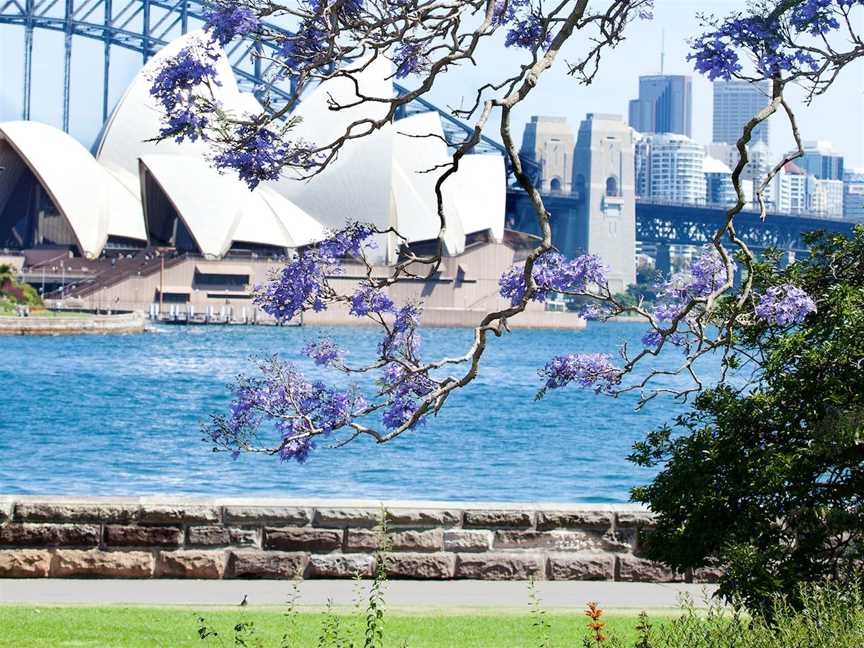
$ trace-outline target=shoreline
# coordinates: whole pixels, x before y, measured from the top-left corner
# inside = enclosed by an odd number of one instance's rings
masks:
[[[13,316],[0,316],[0,336],[56,336],[77,335],[145,333],[145,319],[142,313],[124,313],[111,315],[77,315],[73,317],[55,316],[29,316],[25,317]]]

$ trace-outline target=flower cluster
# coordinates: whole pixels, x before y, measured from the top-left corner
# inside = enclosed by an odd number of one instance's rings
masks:
[[[203,14],[205,22],[204,27],[219,44],[223,46],[235,38],[245,36],[259,29],[260,21],[253,8],[246,4],[242,4],[237,0],[229,0],[217,2],[207,6]]]
[[[396,47],[393,53],[393,61],[396,66],[396,78],[404,78],[412,74],[426,70],[429,66],[429,60],[426,54],[422,43],[417,41],[407,40]]]
[[[732,279],[727,273],[726,264],[717,250],[712,246],[706,245],[699,257],[694,260],[687,271],[676,273],[664,284],[660,292],[661,303],[656,306],[653,314],[662,321],[668,321],[678,317],[684,307],[692,300],[706,297]],[[731,265],[733,275],[736,268],[734,261]]]
[[[594,255],[582,255],[571,260],[556,252],[547,252],[536,259],[531,270],[533,280],[537,288],[530,299],[537,301],[545,301],[550,292],[584,292],[590,284],[605,285],[607,280],[607,268],[600,258]],[[501,296],[510,299],[512,305],[519,304],[526,292],[525,272],[523,266],[517,265],[508,270],[499,280],[499,287]]]
[[[390,400],[383,412],[382,419],[384,426],[392,430],[397,429],[407,422],[412,417],[419,407],[417,399],[428,395],[435,389],[435,383],[422,373],[410,372],[402,365],[392,361],[384,369],[381,381],[382,391],[390,396]],[[421,416],[411,427],[425,424],[426,419]]]
[[[649,349],[658,350],[663,340],[663,334],[658,330],[654,329],[645,334],[641,339],[642,344]],[[665,337],[665,342],[681,348],[685,353],[689,353],[690,346],[685,335],[678,333],[674,333]]]
[[[381,314],[385,312],[392,312],[394,309],[394,303],[388,296],[379,289],[364,282],[353,294],[350,299],[351,304],[349,313],[357,317],[363,317],[373,313]]]
[[[256,305],[282,323],[289,321],[298,314],[308,309],[319,311],[326,310],[328,298],[326,280],[327,274],[337,274],[342,271],[341,258],[350,254],[358,254],[373,232],[371,227],[359,224],[353,224],[331,236],[316,248],[305,251],[288,263],[266,284],[257,288],[253,300]]]
[[[572,354],[554,357],[538,372],[545,381],[544,390],[561,388],[573,383],[580,387],[591,388],[596,392],[604,392],[611,393],[616,385],[620,383],[622,376],[622,372],[612,364],[610,355],[601,353],[590,354]]]
[[[694,61],[695,69],[713,80],[718,78],[729,79],[741,71],[742,67],[738,50],[745,50],[755,61],[756,69],[765,79],[780,72],[801,73],[813,72],[819,69],[818,61],[804,48],[796,48],[788,42],[788,35],[801,34],[823,37],[826,33],[840,28],[842,13],[855,4],[864,4],[861,0],[804,0],[798,3],[790,3],[786,9],[780,7],[778,11],[754,13],[748,16],[734,15],[692,41],[693,51],[687,59]]]
[[[329,434],[350,424],[354,417],[362,414],[366,404],[365,400],[355,392],[336,389],[318,381],[310,381],[292,365],[274,358],[260,364],[261,374],[254,378],[241,378],[232,390],[233,397],[227,417],[217,417],[208,429],[211,440],[219,447],[232,450],[235,459],[241,450],[250,448],[261,432],[261,426],[269,423],[280,436],[277,453],[283,461],[289,459],[304,462],[315,445],[314,437]]]
[[[585,306],[578,311],[579,316],[587,320],[602,320],[610,315],[610,311],[607,309],[592,303]]]
[[[344,352],[336,345],[335,341],[330,338],[322,338],[315,341],[308,342],[303,349],[303,354],[312,359],[316,365],[323,366],[329,366],[341,362],[344,356]]]
[[[194,141],[201,135],[208,124],[208,120],[195,105],[195,96],[199,88],[208,84],[218,85],[214,63],[217,56],[209,43],[196,43],[183,48],[174,56],[167,59],[159,68],[152,80],[150,93],[164,111],[164,124],[159,137],[173,137],[178,143],[187,138]]]
[[[767,290],[765,294],[760,296],[760,300],[755,309],[756,317],[771,324],[782,326],[801,323],[808,315],[816,311],[816,305],[810,296],[803,290],[791,284],[786,284],[781,286],[772,287]]]
[[[316,156],[310,151],[310,146],[301,141],[289,142],[282,135],[265,126],[260,126],[252,122],[237,124],[230,139],[230,145],[224,147],[213,156],[213,164],[218,170],[235,170],[239,178],[246,183],[250,190],[254,190],[261,181],[278,180],[284,167],[289,166],[303,168],[310,168],[315,165]]]
[[[515,22],[512,28],[507,32],[505,40],[505,46],[509,47],[514,46],[531,50],[537,48],[546,50],[552,42],[552,34],[548,31],[545,23],[541,16],[531,13]]]

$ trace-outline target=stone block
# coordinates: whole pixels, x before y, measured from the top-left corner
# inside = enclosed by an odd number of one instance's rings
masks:
[[[616,518],[616,528],[626,528],[630,527],[645,528],[650,529],[655,527],[655,517],[653,513],[639,509],[632,509],[634,510],[618,511]]]
[[[668,582],[681,582],[685,580],[684,575],[676,573],[667,567],[659,563],[632,556],[618,556],[619,568],[618,580],[628,582],[653,582],[657,583]]]
[[[302,577],[305,573],[309,557],[306,553],[293,552],[261,551],[230,551],[227,574],[237,578],[292,579]]]
[[[121,526],[107,525],[105,529],[105,544],[109,546],[179,546],[183,539],[183,531],[180,527],[160,526]]]
[[[602,548],[607,551],[619,553],[627,553],[636,551],[637,547],[637,538],[638,530],[635,528],[620,528],[613,532],[610,530],[603,534],[602,539]]]
[[[213,579],[220,579],[224,577],[226,560],[225,552],[219,551],[176,550],[178,551],[163,551],[158,554],[156,565],[156,576],[168,578]]]
[[[258,531],[251,529],[242,529],[212,525],[210,526],[189,526],[187,533],[187,544],[194,546],[258,546]]]
[[[222,508],[225,524],[240,525],[280,525],[297,527],[308,525],[311,519],[311,515],[308,509],[298,507],[276,506],[229,505]]]
[[[104,523],[128,524],[137,521],[140,506],[136,503],[121,504],[80,502],[18,502],[15,507],[15,519],[23,522]]]
[[[614,556],[602,554],[554,554],[549,556],[549,577],[554,580],[613,580],[615,563]]]
[[[340,549],[342,545],[343,535],[342,530],[334,530],[310,528],[265,527],[264,532],[263,546],[267,549],[274,549],[286,551],[303,551],[328,552]]]
[[[212,506],[190,504],[166,505],[145,505],[141,506],[140,519],[141,523],[158,524],[177,524],[214,523],[220,521],[219,508]]]
[[[0,497],[0,525],[6,522],[12,518],[14,507],[14,503],[12,499],[8,497]]]
[[[461,522],[461,511],[453,509],[396,509],[387,511],[388,526],[393,527],[451,527],[458,526]]]
[[[599,530],[571,531],[543,531],[526,530],[522,531],[514,530],[499,530],[495,532],[493,544],[495,549],[546,549],[554,551],[568,551],[573,552],[599,550],[604,548],[603,537]]]
[[[443,547],[443,539],[444,531],[440,529],[431,529],[427,530],[409,530],[390,533],[388,537],[391,551],[410,551],[425,552],[440,551]],[[378,549],[378,533],[372,530],[354,529],[348,529],[346,543],[346,551],[362,551],[373,552]]]
[[[487,580],[525,580],[529,578],[542,579],[545,575],[545,559],[541,556],[534,554],[524,554],[480,553],[476,554],[458,554],[455,578]]]
[[[94,549],[85,551],[81,550],[56,550],[50,573],[51,577],[92,577],[115,578],[148,578],[152,576],[154,568],[154,559],[152,554],[148,552],[132,551],[115,551],[111,552]]]
[[[395,578],[440,580],[453,578],[455,570],[456,560],[455,555],[451,553],[397,553],[385,555],[384,560],[385,567],[388,577]]]
[[[536,526],[540,530],[584,528],[596,528],[608,529],[612,527],[614,515],[613,511],[592,510],[570,511],[553,511],[542,510],[537,512]]]
[[[533,524],[533,513],[529,511],[511,510],[472,510],[464,512],[464,526],[478,528],[530,528]]]
[[[34,550],[21,549],[15,550],[0,551],[0,578],[21,578],[44,577],[48,575],[51,563],[51,553],[43,550]]]
[[[444,551],[463,552],[489,551],[492,545],[493,531],[482,529],[449,529],[444,531],[443,538]]]
[[[31,547],[56,546],[95,546],[99,544],[100,527],[93,525],[69,524],[9,523],[0,527],[0,545]]]
[[[312,554],[310,558],[310,567],[308,577],[315,578],[353,578],[358,574],[362,577],[373,577],[375,565],[375,559],[367,554]]]
[[[372,528],[379,525],[381,517],[381,509],[345,508],[316,508],[313,517],[313,525],[317,527],[330,528]]]

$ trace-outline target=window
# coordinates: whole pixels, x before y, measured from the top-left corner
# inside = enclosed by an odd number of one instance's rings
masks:
[[[610,176],[606,182],[606,196],[611,197],[619,197],[619,192],[618,181],[615,176]]]

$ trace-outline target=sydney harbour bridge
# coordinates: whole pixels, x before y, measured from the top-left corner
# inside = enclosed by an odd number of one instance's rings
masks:
[[[112,109],[111,75],[113,58],[121,49],[139,56],[142,64],[168,42],[203,25],[203,3],[198,0],[0,0],[0,25],[13,25],[23,31],[21,119],[30,119],[33,105],[34,73],[38,74],[45,64],[34,65],[34,35],[39,29],[62,33],[62,103],[59,127],[70,131],[70,105],[73,86],[77,84],[98,84],[101,91],[101,105],[88,106],[88,115],[99,115],[102,123],[106,122]],[[663,250],[672,245],[700,245],[708,241],[724,216],[721,208],[636,203],[636,240]],[[802,232],[817,229],[833,232],[848,232],[851,226],[846,221],[773,214],[763,223],[756,214],[744,213],[737,220],[739,235],[755,250],[775,247],[792,252],[804,252],[806,247],[802,241]],[[271,43],[253,37],[230,43],[226,51],[241,88],[259,95],[267,94],[271,99],[271,109],[278,109],[291,95],[290,79],[274,84],[269,53],[275,46]],[[469,126],[446,111],[423,99],[418,99],[406,108],[404,115],[430,110],[438,112],[451,143],[460,141],[473,131]],[[73,51],[85,39],[101,48],[101,70],[92,70],[85,78],[73,77]],[[575,206],[583,197],[574,194],[565,196],[550,196],[547,202],[554,221],[568,218],[576,213]],[[519,206],[523,199],[518,190],[511,189],[508,196],[508,223],[520,225]],[[477,147],[478,152],[503,151],[503,147],[493,139],[485,137]],[[406,92],[403,87],[395,85],[397,92]]]

